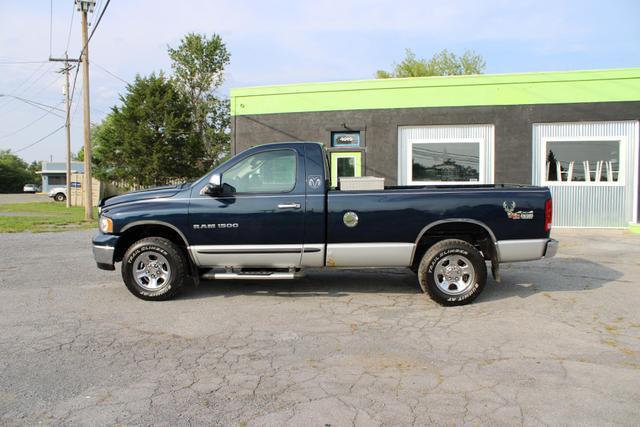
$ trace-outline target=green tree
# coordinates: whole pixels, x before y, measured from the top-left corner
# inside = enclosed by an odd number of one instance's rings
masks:
[[[216,91],[224,81],[224,68],[230,63],[230,55],[224,43],[219,35],[215,34],[210,37],[202,34],[189,33],[181,41],[180,45],[176,48],[169,47],[168,54],[172,61],[172,67],[174,74],[174,81],[179,89],[188,99],[192,119],[194,123],[194,134],[204,142],[205,156],[201,161],[206,165],[205,169],[209,169],[227,156],[229,152],[230,128],[229,100],[216,96]]]
[[[433,76],[464,75],[483,73],[486,63],[482,56],[473,52],[468,50],[459,56],[445,49],[433,55],[430,59],[418,58],[412,50],[406,48],[405,58],[398,64],[394,64],[393,71],[378,70],[376,73],[376,79]]]
[[[22,192],[24,184],[38,184],[40,180],[39,176],[29,170],[29,166],[21,158],[7,150],[0,150],[0,193],[13,193]]]
[[[123,180],[145,186],[162,184],[177,178],[193,178],[202,174],[203,143],[196,138],[189,101],[171,80],[161,73],[143,77],[137,76],[134,82],[127,86],[126,94],[120,97],[122,105],[118,107],[113,107],[111,112],[100,125],[94,128],[92,140],[96,178],[109,181]]]

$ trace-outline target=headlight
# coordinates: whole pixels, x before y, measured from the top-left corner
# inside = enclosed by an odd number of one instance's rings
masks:
[[[112,219],[108,218],[109,217],[101,216],[99,220],[99,228],[102,233],[112,233],[113,231],[113,224]]]

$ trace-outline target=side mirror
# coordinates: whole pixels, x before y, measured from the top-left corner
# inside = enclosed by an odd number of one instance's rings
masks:
[[[221,194],[223,188],[221,182],[221,174],[213,174],[210,178],[208,183],[202,188],[201,193],[203,195],[217,196]]]

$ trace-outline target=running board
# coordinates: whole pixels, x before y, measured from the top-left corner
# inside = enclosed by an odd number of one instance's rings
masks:
[[[304,272],[302,271],[281,272],[275,271],[267,271],[235,272],[220,272],[210,271],[201,275],[201,279],[208,280],[289,280],[304,277]]]

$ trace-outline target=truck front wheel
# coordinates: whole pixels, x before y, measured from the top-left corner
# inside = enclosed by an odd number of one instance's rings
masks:
[[[434,244],[425,254],[420,263],[418,271],[418,279],[423,292],[427,292],[432,299],[442,305],[449,306],[465,305],[473,301],[482,291],[485,285],[487,275],[485,262],[481,253],[472,245],[465,241],[456,239],[447,239]]]
[[[180,247],[168,239],[159,237],[149,237],[140,240],[131,245],[124,255],[122,265],[122,276],[125,283],[130,292],[137,297],[146,300],[169,300],[178,294],[186,279],[187,269],[187,261]]]

